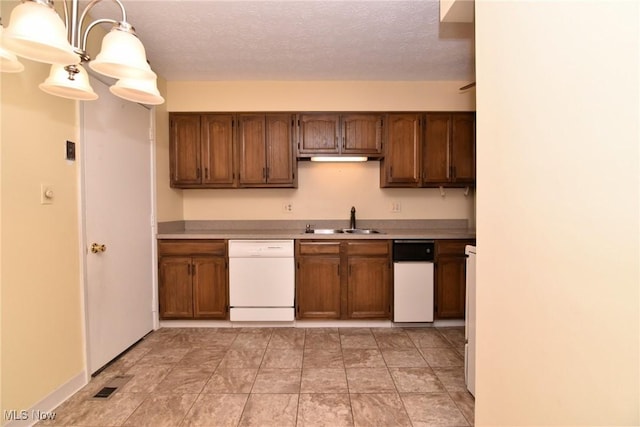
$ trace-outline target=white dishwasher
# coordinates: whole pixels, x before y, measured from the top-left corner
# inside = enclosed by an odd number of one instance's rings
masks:
[[[294,240],[229,240],[229,281],[230,321],[294,321],[295,274],[294,251]]]

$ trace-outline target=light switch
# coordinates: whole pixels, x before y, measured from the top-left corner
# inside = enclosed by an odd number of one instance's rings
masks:
[[[40,199],[41,204],[53,204],[55,194],[53,185],[47,184],[41,184]]]

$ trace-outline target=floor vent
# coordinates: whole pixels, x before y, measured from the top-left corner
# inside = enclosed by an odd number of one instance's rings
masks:
[[[103,400],[108,399],[121,387],[125,385],[132,377],[131,375],[124,376],[120,375],[111,379],[105,384],[101,390],[96,393],[93,397],[93,399]]]

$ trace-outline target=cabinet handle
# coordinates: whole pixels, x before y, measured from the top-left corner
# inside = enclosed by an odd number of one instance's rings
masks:
[[[192,275],[194,275],[195,277],[196,273],[196,265],[194,264],[191,265]]]
[[[452,166],[452,178],[454,179],[456,178],[457,170],[456,172],[456,167],[454,166]]]
[[[263,167],[262,170],[262,178],[265,179],[266,179],[266,168]]]
[[[201,173],[200,168],[197,168],[196,171],[196,176],[199,180],[201,176]]]
[[[187,267],[188,267],[187,271],[188,275],[191,275],[191,264],[188,264]]]
[[[346,140],[344,134],[342,137],[342,149],[345,150],[346,148]]]
[[[393,166],[390,166],[389,171],[389,176],[390,178],[393,177]]]
[[[208,167],[205,167],[205,179],[209,179],[209,172]]]
[[[266,167],[266,177],[268,180],[270,173],[270,168],[268,167]]]
[[[337,268],[337,275],[340,276],[340,266],[338,263]]]

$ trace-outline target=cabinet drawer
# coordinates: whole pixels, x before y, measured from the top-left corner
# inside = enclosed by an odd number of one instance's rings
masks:
[[[298,255],[338,255],[340,252],[340,242],[299,242],[298,251]]]
[[[365,242],[347,242],[347,255],[388,255],[390,252],[390,246],[388,241],[369,241]]]
[[[188,256],[201,254],[204,255],[209,255],[226,256],[226,243],[222,240],[160,240],[158,243],[158,253],[160,256],[175,255],[186,255]]]
[[[464,256],[465,252],[465,246],[475,243],[473,240],[438,240],[435,245],[436,249],[436,256]]]

